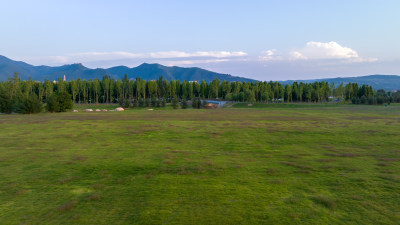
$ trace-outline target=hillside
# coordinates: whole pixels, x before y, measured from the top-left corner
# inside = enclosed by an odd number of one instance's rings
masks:
[[[368,75],[366,76],[354,77],[350,77],[328,78],[323,79],[305,80],[297,80],[297,82],[310,83],[317,81],[325,81],[329,83],[333,82],[336,86],[342,83],[346,84],[350,82],[354,83],[371,85],[374,89],[384,89],[388,91],[396,90],[400,90],[400,76],[396,75]],[[290,84],[294,82],[296,80],[290,80],[288,81],[283,81],[280,83],[286,84]]]
[[[35,66],[19,61],[15,61],[0,55],[0,81],[5,80],[17,72],[23,81],[30,78],[41,81],[46,79],[51,80],[55,80],[66,75],[68,80],[80,78],[83,79],[92,79],[97,78],[101,79],[105,75],[109,75],[113,78],[118,79],[122,78],[126,73],[130,79],[139,77],[145,80],[154,80],[162,76],[168,80],[176,80],[199,81],[204,80],[209,83],[214,79],[226,80],[231,82],[236,81],[247,81],[251,82],[256,80],[247,78],[218,73],[195,67],[189,68],[179,67],[175,66],[171,67],[165,66],[158,64],[152,64],[144,63],[136,67],[131,68],[124,66],[118,66],[105,69],[100,68],[92,69],[86,67],[79,63],[55,67],[45,66]],[[336,86],[343,82],[345,84],[350,82],[370,85],[375,89],[384,89],[388,91],[395,90],[400,90],[400,76],[394,75],[367,75],[369,76],[349,77],[327,78],[322,79],[296,80],[297,82],[311,83],[317,81],[321,81],[334,82]],[[295,80],[289,80],[287,81],[279,81],[283,84],[292,84]]]
[[[105,75],[109,75],[114,78],[120,78],[127,74],[129,78],[134,78],[139,77],[145,80],[151,80],[158,79],[161,75],[168,80],[176,80],[199,81],[203,80],[209,82],[216,78],[229,81],[255,81],[255,80],[218,73],[199,68],[168,67],[158,64],[142,64],[137,67],[130,68],[125,66],[119,66],[106,69],[96,68],[98,69],[91,69],[86,67],[81,64],[73,64],[56,67],[42,66],[35,66],[25,63],[26,62],[15,61],[3,56],[0,56],[0,80],[4,80],[13,75],[15,72],[19,74],[22,79],[26,80],[30,77],[34,80],[42,80],[46,79],[51,80],[55,80],[66,75],[69,80],[78,78],[85,79],[92,79],[97,78],[101,79]]]

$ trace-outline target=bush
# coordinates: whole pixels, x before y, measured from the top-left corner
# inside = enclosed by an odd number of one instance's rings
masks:
[[[119,101],[119,105],[124,108],[129,108],[131,105],[130,101],[128,100],[130,99],[122,99]]]
[[[161,102],[161,107],[165,107],[166,105],[166,100],[164,97]]]
[[[360,99],[357,97],[353,97],[351,101],[352,101],[352,104],[360,104]]]
[[[14,106],[14,101],[11,100],[6,94],[6,93],[0,90],[0,111],[1,113],[5,113],[9,114],[13,112],[12,111]]]
[[[366,104],[367,102],[367,98],[364,96],[363,95],[360,99],[360,104]]]
[[[172,99],[172,103],[173,109],[178,109],[179,105],[178,99],[175,97]]]
[[[151,101],[151,100],[147,98],[145,101],[145,107],[150,107]]]
[[[138,100],[138,106],[140,107],[144,107],[144,100],[142,98]]]
[[[368,99],[368,104],[371,105],[375,104],[375,100],[373,96],[369,96]]]
[[[135,99],[134,98],[132,105],[132,107],[138,107],[138,101]]]
[[[181,103],[181,107],[182,109],[186,109],[188,106],[187,100],[184,98],[183,98]]]
[[[201,108],[201,102],[200,98],[196,98],[198,97],[192,99],[192,107],[197,109]]]
[[[30,96],[22,97],[19,101],[16,108],[16,112],[26,114],[31,114],[38,113],[42,112],[43,106],[43,105],[41,101],[35,94],[31,94]]]
[[[385,101],[384,97],[382,96],[377,96],[376,101],[376,103],[380,105],[384,103]]]
[[[56,93],[52,95],[47,99],[47,103],[46,107],[47,111],[52,112],[65,112],[73,107],[73,103],[71,97],[71,95],[67,93]]]
[[[156,98],[152,98],[151,101],[151,105],[152,107],[156,107],[157,105],[157,99]]]
[[[207,100],[203,100],[202,105],[202,107],[206,107],[208,105],[208,101]]]

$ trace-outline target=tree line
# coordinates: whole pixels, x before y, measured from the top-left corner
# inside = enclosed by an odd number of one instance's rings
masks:
[[[79,79],[68,81],[59,80],[55,81],[46,80],[42,82],[30,80],[21,81],[17,73],[14,76],[0,83],[0,112],[7,113],[25,111],[23,105],[35,105],[36,102],[47,103],[51,100],[55,102],[65,102],[65,98],[70,98],[72,103],[119,103],[124,106],[146,106],[152,103],[163,105],[173,103],[174,98],[180,102],[195,99],[220,99],[238,102],[258,102],[271,103],[286,102],[290,103],[297,102],[307,102],[311,103],[326,102],[333,98],[337,99],[343,102],[350,102],[354,104],[380,104],[394,102],[400,102],[400,92],[387,92],[383,90],[374,91],[372,87],[367,85],[359,85],[355,83],[341,84],[336,87],[333,83],[322,81],[311,83],[296,82],[284,85],[278,82],[260,82],[231,82],[215,79],[209,83],[204,81],[198,82],[173,80],[169,82],[161,76],[158,80],[129,79],[127,75],[120,79],[114,79],[107,75],[100,79],[85,80]],[[64,111],[66,107],[57,108],[52,111]]]

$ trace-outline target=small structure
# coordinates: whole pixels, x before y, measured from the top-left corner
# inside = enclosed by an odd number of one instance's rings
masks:
[[[73,110],[73,112],[78,112],[78,110]]]
[[[203,107],[210,109],[214,109],[218,108],[218,104],[210,103],[206,103],[208,104]]]
[[[85,109],[86,112],[93,112],[93,109]]]
[[[220,108],[224,106],[227,102],[227,101],[212,100],[201,100],[201,103],[204,104],[204,101],[208,102],[206,103],[208,104],[203,107],[207,108]]]
[[[119,107],[114,110],[116,111],[124,111],[124,109],[125,108]]]
[[[153,109],[146,109],[149,111],[153,111]]]
[[[94,110],[97,112],[98,112],[102,111],[99,109]]]
[[[101,110],[104,112],[109,111],[106,109]]]

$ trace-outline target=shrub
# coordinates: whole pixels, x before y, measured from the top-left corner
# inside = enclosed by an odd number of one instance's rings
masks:
[[[352,104],[360,104],[360,99],[357,97],[353,97],[351,101],[352,101]]]
[[[151,100],[147,98],[145,101],[145,106],[148,107],[150,106],[151,102]]]
[[[133,99],[132,107],[138,107],[138,101],[135,99]]]
[[[203,100],[202,105],[202,107],[206,107],[208,105],[208,101],[207,100]]]
[[[172,99],[172,103],[173,109],[178,109],[179,105],[178,99],[175,97]]]
[[[119,101],[119,105],[124,108],[129,108],[131,105],[130,101],[128,100],[130,99],[122,99]]]
[[[166,105],[166,100],[164,97],[161,102],[161,107],[165,107]]]
[[[364,96],[363,95],[360,99],[360,104],[366,104],[367,102],[367,98]]]
[[[31,114],[38,113],[42,112],[43,106],[42,102],[41,101],[35,94],[31,94],[31,95],[24,97],[21,98],[18,103],[16,108],[16,112],[26,114]]]
[[[14,101],[9,98],[6,94],[6,93],[1,90],[0,91],[0,111],[1,113],[5,113],[10,114],[12,112],[14,104]]]
[[[369,96],[368,99],[368,104],[371,105],[375,104],[375,100],[373,96]]]
[[[142,98],[138,100],[138,106],[140,107],[144,107],[144,100]]]
[[[47,103],[46,107],[47,111],[52,112],[65,112],[73,107],[73,103],[70,95],[69,94],[64,92],[65,93],[56,93],[52,95],[47,99]]]
[[[201,102],[200,98],[196,98],[198,97],[192,99],[192,107],[195,108],[199,109],[201,106]]]
[[[384,103],[385,101],[384,97],[382,96],[377,96],[376,101],[376,103],[380,105]]]
[[[188,107],[187,100],[184,98],[183,98],[181,103],[181,107],[182,109],[186,109]]]
[[[152,98],[151,101],[151,105],[152,107],[156,107],[157,105],[157,99],[156,98]]]

